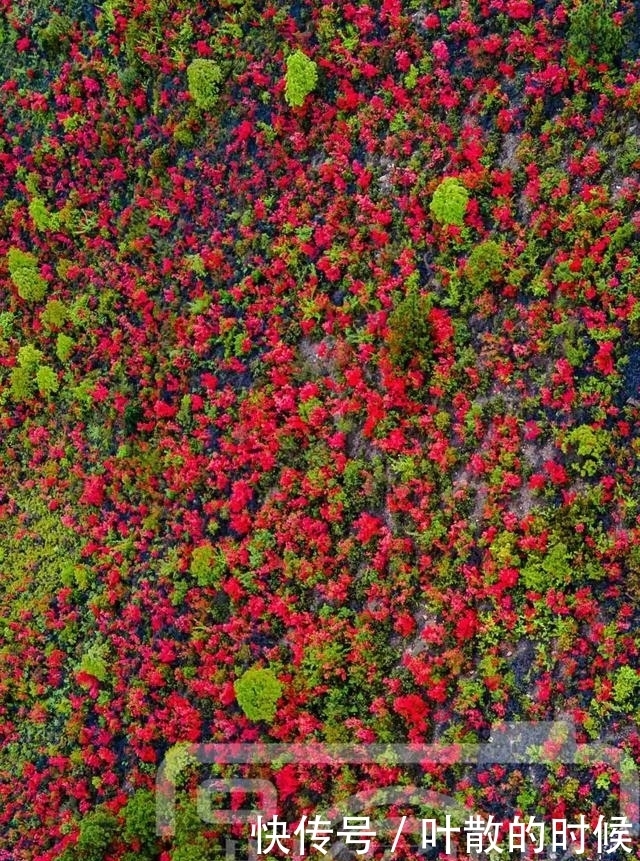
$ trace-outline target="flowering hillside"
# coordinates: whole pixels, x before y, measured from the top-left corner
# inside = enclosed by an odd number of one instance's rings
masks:
[[[231,765],[203,765],[191,744],[446,745],[450,759],[407,766],[394,759],[324,766],[303,758],[235,769],[277,787],[281,816],[291,823],[364,792],[411,784],[496,820],[617,817],[640,750],[640,10],[629,0],[411,0],[295,1],[75,0],[0,0],[0,861],[204,861],[225,857],[225,838],[246,836],[248,828],[207,823],[195,793],[204,777],[230,778]],[[469,767],[455,751],[494,740],[501,724],[545,725],[562,718],[574,724],[576,744],[605,746],[588,768],[554,759],[552,737],[541,765],[531,753]],[[177,786],[175,828],[160,834],[158,774]],[[417,858],[415,842],[402,836],[393,857]],[[388,802],[385,816],[409,815],[408,802]],[[381,859],[390,842],[378,842],[370,854]]]

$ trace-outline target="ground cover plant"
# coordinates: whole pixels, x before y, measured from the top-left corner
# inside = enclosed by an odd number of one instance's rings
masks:
[[[640,193],[638,11],[632,2],[502,0],[225,2],[1,0],[0,31],[0,861],[204,861],[224,855],[224,829],[203,821],[194,799],[203,774],[188,744],[212,742],[483,744],[499,722],[542,722],[570,716],[580,745],[598,740],[639,759],[640,481]],[[413,782],[497,818],[616,815],[619,792],[611,760],[591,768],[486,763],[473,770],[456,761],[405,771],[392,763],[336,768],[278,762],[271,769],[290,822],[359,793]],[[156,778],[163,761],[177,788],[174,834],[156,834]],[[402,838],[395,855],[413,858],[416,847]]]

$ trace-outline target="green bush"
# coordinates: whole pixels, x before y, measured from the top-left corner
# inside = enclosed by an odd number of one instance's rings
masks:
[[[153,859],[156,855],[157,846],[156,825],[156,797],[153,791],[139,788],[129,799],[123,811],[125,822],[123,835],[126,841],[130,843],[136,841],[140,847],[137,857],[143,861],[143,859]]]
[[[17,359],[18,365],[33,373],[35,372],[43,356],[42,352],[31,344],[27,344],[18,349]]]
[[[629,666],[622,666],[616,671],[613,686],[613,699],[616,709],[622,711],[628,711],[636,699],[636,692],[640,684],[640,676],[636,670]]]
[[[35,256],[29,252],[25,252],[18,248],[11,247],[7,255],[7,260],[10,276],[18,291],[19,296],[26,301],[40,301],[45,296],[47,285],[45,280],[39,273]]]
[[[465,276],[474,294],[481,292],[486,289],[488,285],[497,280],[502,271],[505,259],[505,253],[501,246],[493,240],[487,240],[474,247],[467,261],[465,268]]]
[[[33,377],[30,371],[23,367],[17,366],[11,369],[10,382],[10,393],[14,401],[19,402],[28,399],[33,393]]]
[[[430,206],[430,210],[435,220],[441,224],[463,226],[465,213],[467,208],[469,196],[467,190],[458,180],[452,177],[448,177],[443,180],[434,192]]]
[[[39,367],[36,373],[36,382],[41,395],[48,395],[56,392],[59,388],[59,381],[56,373],[51,367],[44,365]]]
[[[69,17],[54,12],[49,19],[47,26],[39,30],[37,35],[37,39],[45,55],[50,58],[54,58],[65,51],[69,43],[69,38],[73,29],[73,22]]]
[[[40,315],[40,319],[43,324],[50,328],[61,328],[67,318],[67,311],[66,307],[62,301],[58,299],[53,299],[49,301]]]
[[[103,861],[118,831],[118,821],[114,815],[104,810],[97,809],[85,816],[81,822],[79,837],[72,856],[82,861]]]
[[[172,850],[171,857],[171,861],[202,861],[211,856],[205,854],[209,845],[206,839],[202,837],[190,843],[178,845]]]
[[[583,477],[592,476],[601,468],[609,443],[609,433],[603,429],[594,429],[588,425],[581,425],[571,430],[566,436],[562,446],[562,452],[573,455],[575,459],[571,465],[576,472]]]
[[[42,352],[29,343],[19,349],[17,357],[17,365],[12,369],[10,379],[10,387],[12,398],[16,401],[24,400],[32,396],[33,392],[35,377],[40,361],[43,356]]]
[[[618,60],[625,41],[623,27],[614,21],[615,3],[611,3],[606,0],[586,0],[569,12],[569,26],[567,40],[567,49],[569,56],[581,67],[589,61],[611,64]]]
[[[10,380],[10,388],[12,397],[16,401],[24,400],[33,395],[34,386],[36,384],[41,395],[46,396],[56,392],[59,388],[59,381],[56,372],[49,366],[40,364],[44,354],[31,344],[27,344],[19,349],[17,357],[17,364],[12,370]]]
[[[190,572],[197,580],[199,585],[205,585],[208,581],[211,567],[212,567],[214,556],[214,549],[211,544],[207,543],[195,548],[192,554],[190,566]]]
[[[567,583],[571,579],[572,569],[567,546],[562,542],[554,543],[543,557],[530,559],[520,573],[521,580],[526,589],[543,592],[551,586],[556,587]]]
[[[106,651],[107,653],[107,648],[105,644],[94,643],[83,655],[81,660],[76,668],[77,670],[91,675],[103,683],[109,676]]]
[[[244,673],[233,685],[238,703],[246,716],[250,719],[255,721],[262,720],[270,722],[275,718],[277,701],[282,694],[282,686],[271,669],[251,668]]]
[[[34,197],[29,204],[29,213],[38,231],[44,231],[57,228],[58,224],[56,216],[49,213],[42,198],[38,197]]]
[[[205,110],[212,108],[218,99],[219,86],[222,80],[222,72],[220,68],[214,61],[201,58],[192,61],[187,68],[188,90],[198,108]]]
[[[58,333],[56,344],[56,354],[61,363],[65,363],[67,362],[71,354],[74,344],[74,339],[63,333]]]
[[[315,89],[317,82],[317,64],[298,49],[288,57],[286,64],[287,68],[286,73],[285,99],[290,106],[297,107],[303,105],[306,96]]]
[[[411,285],[404,297],[392,311],[388,321],[388,343],[391,361],[398,367],[406,367],[415,355],[422,363],[429,356],[432,339],[431,327],[429,317],[431,303],[428,297],[419,293],[417,287]]]

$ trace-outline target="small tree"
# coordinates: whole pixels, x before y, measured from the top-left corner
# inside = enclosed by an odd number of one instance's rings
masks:
[[[307,95],[315,89],[317,82],[317,64],[298,49],[287,58],[285,98],[288,104],[293,107],[299,107],[303,104]]]
[[[277,701],[280,697],[282,692],[282,686],[271,669],[251,668],[244,673],[233,685],[238,703],[246,716],[253,721],[264,720],[270,722],[275,718]]]
[[[156,857],[158,840],[156,834],[156,797],[153,791],[145,789],[138,789],[129,799],[124,809],[125,826],[123,836],[128,843],[135,843],[139,845],[138,859],[152,859]]]
[[[443,180],[434,192],[430,206],[430,210],[435,220],[441,224],[463,226],[465,213],[467,208],[469,196],[467,190],[458,180],[452,177],[448,177]]]
[[[50,366],[44,365],[39,367],[36,373],[36,381],[40,394],[47,396],[58,391],[59,387],[59,381],[56,372]]]
[[[505,259],[505,253],[501,246],[493,240],[488,240],[475,246],[468,258],[465,269],[465,274],[474,294],[481,292],[490,284],[498,279],[502,271]]]
[[[624,31],[622,25],[614,19],[615,6],[606,0],[584,0],[570,12],[570,20],[567,41],[568,55],[581,67],[589,61],[611,64],[618,59],[624,45]]]
[[[201,58],[192,61],[187,68],[188,90],[197,107],[203,110],[211,109],[217,101],[220,84],[222,80],[222,72],[220,68],[214,61]]]
[[[217,585],[226,568],[226,561],[224,555],[207,542],[195,548],[193,552],[190,567],[190,573],[196,578],[198,585],[204,587]]]
[[[85,816],[81,822],[79,837],[75,849],[74,856],[81,861],[103,861],[118,831],[118,819],[107,810],[98,808]]]
[[[405,368],[414,356],[419,358],[421,363],[430,355],[431,337],[431,327],[429,319],[431,303],[428,297],[420,294],[417,287],[412,284],[403,298],[396,306],[390,314],[388,322],[388,343],[391,361],[398,367]]]
[[[53,13],[48,20],[47,26],[40,29],[37,33],[37,39],[47,57],[53,59],[64,52],[68,46],[70,37],[73,30],[73,22],[68,16],[55,13]]]
[[[613,693],[613,700],[616,710],[623,711],[631,711],[637,702],[636,693],[640,684],[640,676],[636,670],[630,666],[626,665],[618,668],[614,676]]]
[[[60,332],[57,337],[56,344],[56,354],[60,362],[65,363],[68,361],[74,346],[74,340],[64,333]]]
[[[46,292],[47,285],[45,280],[40,274],[35,256],[29,252],[25,252],[16,247],[11,247],[7,255],[7,260],[10,276],[17,289],[19,296],[26,301],[39,301],[43,299]]]

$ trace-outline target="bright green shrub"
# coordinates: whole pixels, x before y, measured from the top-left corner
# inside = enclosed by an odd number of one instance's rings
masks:
[[[520,578],[526,589],[542,592],[551,586],[560,586],[570,581],[572,570],[567,547],[562,541],[555,542],[542,558],[531,558],[520,572]]]
[[[36,373],[36,382],[41,395],[48,395],[56,392],[59,388],[59,381],[56,373],[51,367],[44,365],[39,367]]]
[[[391,361],[398,367],[406,367],[415,355],[423,362],[430,354],[430,349],[432,341],[429,315],[431,308],[431,303],[428,297],[420,294],[417,287],[411,285],[403,298],[391,312],[388,322],[388,343]]]
[[[38,231],[45,231],[50,229],[54,230],[58,228],[58,223],[56,215],[50,213],[47,209],[43,199],[36,196],[30,201],[29,208],[29,213]]]
[[[174,140],[179,144],[183,146],[190,146],[194,143],[195,139],[193,132],[186,122],[181,122],[176,125],[173,134]]]
[[[24,400],[32,396],[36,384],[41,395],[46,396],[56,392],[59,387],[59,381],[56,372],[49,366],[40,364],[44,354],[31,344],[26,344],[18,350],[17,359],[17,364],[12,370],[10,380],[10,388],[12,397],[16,401]]]
[[[617,669],[614,677],[613,690],[613,700],[617,709],[625,712],[633,704],[632,701],[636,699],[636,692],[640,684],[640,676],[636,670],[629,666],[624,666]]]
[[[35,372],[43,356],[42,352],[36,348],[31,344],[27,344],[18,349],[17,360],[19,366],[31,372]]]
[[[191,745],[187,742],[178,742],[168,749],[165,755],[164,764],[165,777],[177,786],[183,783],[187,777],[189,769],[197,765],[198,761],[190,749]]]
[[[297,107],[303,105],[306,96],[315,89],[317,82],[317,64],[298,49],[288,57],[286,64],[287,68],[286,76],[285,99],[290,106]]]
[[[65,305],[60,299],[53,299],[48,301],[44,309],[40,315],[41,322],[48,327],[60,328],[67,319],[67,310]]]
[[[45,280],[39,273],[35,256],[29,252],[25,252],[18,248],[11,247],[7,255],[7,259],[10,276],[18,291],[19,296],[26,301],[40,301],[45,296],[47,285]]]
[[[59,333],[56,342],[56,354],[59,360],[63,363],[67,362],[71,354],[74,344],[74,339],[63,333]]]
[[[200,58],[192,60],[187,69],[188,90],[198,108],[205,110],[212,108],[217,101],[220,84],[222,80],[222,72],[219,66],[212,60]]]
[[[595,430],[588,425],[581,425],[570,431],[566,436],[562,446],[563,452],[568,453],[573,453],[577,459],[572,465],[575,471],[583,477],[594,475],[602,465],[609,441],[609,433],[605,430],[599,429]]]
[[[223,554],[215,549],[210,543],[205,543],[194,549],[191,560],[190,568],[190,572],[196,579],[199,585],[203,587],[217,585],[226,568],[226,561]]]
[[[80,662],[77,666],[77,670],[91,675],[100,681],[104,682],[108,678],[107,655],[107,647],[103,644],[94,643],[84,654]]]
[[[12,368],[10,376],[10,393],[14,401],[18,402],[26,400],[32,396],[33,392],[33,377],[30,371],[23,367],[16,366]]]
[[[282,686],[271,669],[251,668],[235,681],[234,688],[238,703],[246,716],[253,721],[264,720],[270,722],[275,718],[277,701],[280,697],[282,692]]]
[[[214,550],[211,544],[204,544],[195,548],[192,554],[190,566],[190,573],[197,579],[199,584],[208,578],[210,568],[212,564],[214,555]]]
[[[580,67],[590,61],[610,64],[615,62],[619,57],[625,42],[623,26],[614,21],[613,15],[617,4],[601,0],[585,0],[569,12],[569,26],[567,38],[567,50],[569,55]]]
[[[443,180],[434,192],[430,206],[430,210],[435,220],[441,224],[463,226],[465,213],[467,208],[469,196],[465,187],[456,179],[451,176]]]

